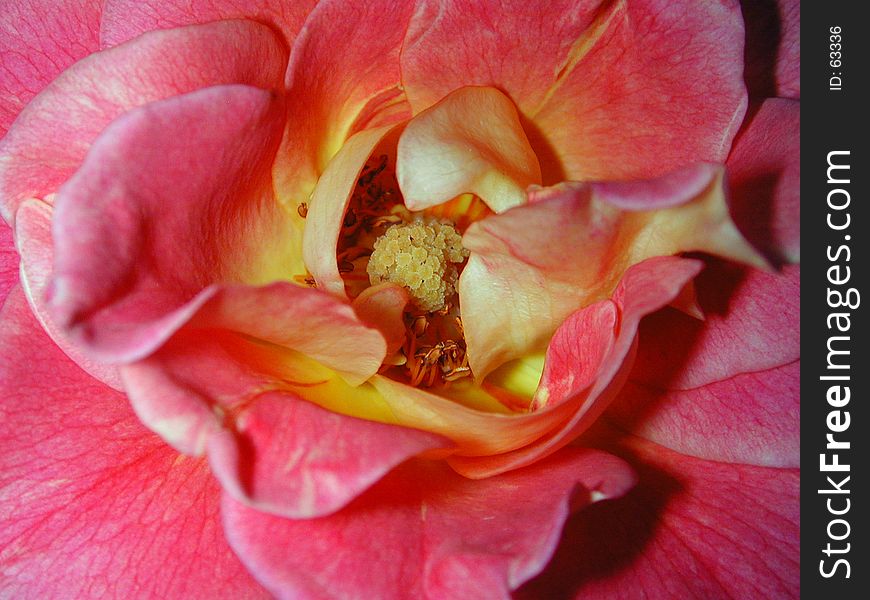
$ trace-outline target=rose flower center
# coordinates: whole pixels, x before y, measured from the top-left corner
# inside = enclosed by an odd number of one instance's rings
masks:
[[[380,155],[371,157],[363,169],[347,209],[338,243],[338,264],[348,295],[355,299],[366,287],[389,283],[404,287],[410,299],[403,316],[406,331],[405,342],[397,353],[387,358],[381,372],[390,377],[417,386],[442,386],[471,375],[467,359],[457,291],[458,280],[469,253],[461,244],[461,230],[485,214],[475,199],[467,198],[446,209],[412,212],[405,207],[388,156]]]

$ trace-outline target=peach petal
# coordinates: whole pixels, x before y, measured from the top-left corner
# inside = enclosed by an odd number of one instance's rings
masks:
[[[497,213],[525,203],[527,186],[541,182],[538,160],[528,142],[514,105],[504,94],[493,88],[467,87],[453,92],[432,107],[415,116],[408,124],[399,140],[397,162],[397,178],[408,208],[416,211],[440,204],[464,193],[474,193]]]
[[[399,59],[407,24],[414,9],[413,3],[385,0],[364,0],[353,2],[342,0],[321,0],[308,17],[293,45],[285,79],[288,98],[288,121],[282,146],[274,167],[276,195],[291,212],[300,202],[306,202],[329,162],[353,134],[366,129],[402,122],[410,116],[401,87]],[[336,48],[353,48],[354,52],[337,52]]]
[[[554,331],[572,311],[609,295],[625,269],[650,257],[689,251],[704,251],[761,266],[767,263],[747,244],[729,218],[720,168],[702,164],[650,181],[595,184],[571,183],[531,191],[531,203],[472,225],[462,239],[471,256],[460,279],[459,287],[470,365],[478,380],[505,362],[542,349]]]
[[[398,351],[405,341],[406,335],[406,328],[404,322],[404,310],[410,300],[407,290],[403,287],[387,283],[370,287],[363,291],[352,303],[354,310],[362,321],[381,332],[387,344],[387,357]]]

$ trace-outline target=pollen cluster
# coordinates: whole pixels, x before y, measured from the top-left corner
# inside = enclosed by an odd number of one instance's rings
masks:
[[[429,312],[435,312],[444,309],[449,299],[453,296],[458,278],[458,268],[468,255],[468,251],[462,248],[460,235],[451,224],[434,221],[417,221],[394,225],[375,241],[367,269],[370,281],[373,285],[385,282],[391,282],[405,287],[409,292],[415,305],[420,309]]]

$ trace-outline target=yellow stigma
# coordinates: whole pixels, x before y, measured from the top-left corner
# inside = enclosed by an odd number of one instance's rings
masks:
[[[458,267],[469,254],[462,246],[460,235],[451,224],[434,221],[417,221],[411,223],[394,225],[375,241],[367,269],[370,281],[373,285],[385,282],[391,282],[405,287],[409,292],[415,305],[421,310],[433,312],[443,309],[454,293],[458,275]]]

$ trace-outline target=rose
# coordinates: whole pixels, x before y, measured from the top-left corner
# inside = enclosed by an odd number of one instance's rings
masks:
[[[268,564],[277,557],[263,553],[262,544],[256,544],[257,541],[262,542],[263,531],[258,530],[258,527],[264,527],[263,518],[251,512],[234,505],[231,501],[227,501],[228,505],[227,513],[229,522],[229,529],[235,537],[230,537],[238,551],[239,548],[247,548],[242,552],[244,560],[253,561],[259,561],[259,564],[255,564],[254,571],[259,577],[273,587],[277,587],[282,583],[286,585],[288,583],[288,579],[280,579],[287,576],[285,569],[287,568],[287,564],[279,564],[276,571],[274,563]],[[426,583],[431,586],[430,591],[444,591],[437,586],[442,585],[460,585],[468,580],[456,576],[456,569],[468,568],[469,564],[475,564],[479,570],[494,579],[493,583],[497,583],[499,578],[502,577],[500,569],[505,567],[503,564],[499,564],[497,560],[495,565],[492,564],[492,556],[488,559],[477,558],[477,563],[472,557],[464,556],[460,553],[452,556],[447,555],[447,559],[440,562],[433,563],[438,567],[434,569],[435,575],[430,575],[430,580]],[[46,265],[46,257],[43,252],[42,256],[36,251],[32,250],[33,244],[30,245],[31,251],[27,250],[26,245],[28,240],[39,240],[39,229],[37,226],[41,223],[45,223],[38,220],[39,211],[40,205],[28,204],[30,212],[20,213],[18,214],[29,214],[31,218],[24,221],[18,220],[17,226],[19,231],[25,232],[17,237],[19,245],[23,249],[22,253],[24,262],[25,280],[30,286],[31,296],[38,303],[40,299],[40,294],[34,294],[34,287],[38,290],[40,284],[38,276],[40,269],[39,264]],[[448,497],[453,497],[454,502],[456,495],[461,494],[465,495],[467,490],[467,497],[477,500],[477,504],[483,504],[485,509],[491,511],[499,509],[499,505],[496,500],[499,496],[494,490],[498,490],[500,483],[504,480],[496,479],[488,482],[484,482],[472,487],[465,487],[468,483],[459,484],[450,483],[449,485],[445,482],[441,484],[446,487],[441,490],[441,494],[440,498],[443,500]],[[367,505],[377,507],[382,506],[385,502],[378,502],[379,499],[383,501],[383,496],[391,490],[400,489],[404,493],[408,493],[406,485],[401,485],[407,475],[409,467],[403,467],[385,479],[383,483],[379,484],[370,492],[366,495],[364,495],[356,506],[358,510]],[[341,519],[349,519],[359,512],[354,513],[353,506],[342,512],[338,513],[335,518],[328,520],[322,520],[311,523],[305,522],[300,523],[280,522],[276,524],[271,522],[272,527],[300,527],[303,529],[313,525],[317,526],[316,531],[323,535],[323,532],[328,532],[332,528],[337,526],[336,523],[347,523],[347,527],[354,531],[370,531],[374,528],[371,522],[366,523],[363,519],[363,525],[353,529],[354,524],[360,521],[353,518],[350,522]],[[276,407],[274,402],[260,402],[258,413],[255,418],[255,425],[259,425],[261,434],[264,430],[266,435],[268,435],[270,426],[274,427],[275,419],[283,420],[283,424],[292,427],[294,424],[292,417],[288,422],[286,414],[282,414],[278,407]],[[447,535],[447,539],[450,539],[450,534],[455,535],[455,531],[458,523],[454,514],[451,518],[450,513],[436,503],[431,505],[433,508],[430,518],[435,522],[432,526],[434,530],[442,535]],[[736,449],[726,447],[723,455],[723,448],[713,448],[720,453],[711,457],[716,458],[721,458],[723,457],[740,461],[746,460],[750,461],[757,460],[758,453],[753,454],[752,449],[743,447],[738,444]],[[541,566],[542,561],[546,558],[549,546],[544,543],[544,547],[536,548],[537,552],[535,560],[532,564],[538,566],[530,566],[527,564],[520,568],[519,574],[514,573],[512,576],[518,578],[508,582],[513,586]],[[570,466],[574,462],[573,468],[575,469],[569,480],[562,476],[562,472],[553,467],[553,463],[550,463],[551,470],[555,471],[550,475],[559,480],[563,480],[562,485],[570,485],[577,478],[576,463],[583,456],[563,452],[560,459],[563,463],[556,463]],[[65,437],[69,439],[60,445],[63,447],[68,447],[72,446],[80,449],[88,447],[90,443],[94,443],[94,439],[82,439],[78,436],[69,437],[71,431],[73,434],[81,429],[77,427],[70,427],[71,423],[65,423],[66,427],[64,427]],[[677,449],[704,456],[709,456],[711,451],[704,443],[707,440],[694,439],[698,436],[690,436],[685,436],[688,440],[688,445]],[[524,540],[529,544],[533,544],[536,540],[540,541],[541,531],[532,526],[529,531],[520,531],[520,526],[515,524],[516,529],[511,532],[511,540]],[[668,429],[662,425],[667,425],[668,411],[663,411],[663,417],[657,422],[654,420],[650,423],[645,424],[648,434],[652,435],[655,439],[667,439],[667,437],[662,435],[662,430]],[[749,155],[752,156],[753,145],[752,128],[749,128],[732,156],[732,161],[738,164],[741,156],[740,149],[741,151],[740,143],[747,144],[750,150]],[[48,477],[53,481],[45,482],[37,489],[46,490],[59,487],[69,493],[69,489],[68,482],[62,480],[66,478],[52,477]],[[762,107],[762,110],[756,118],[756,123],[760,122],[764,124],[766,119],[771,119],[773,114],[778,112],[777,107],[780,103],[767,103],[767,108]],[[493,544],[497,541],[488,536],[491,532],[484,527],[482,537],[474,541],[491,552],[493,549]],[[520,479],[509,480],[512,485],[522,490],[522,482],[527,486],[534,482],[535,489],[543,488],[544,480],[539,479],[527,480]],[[26,322],[23,326],[20,321],[12,326],[7,326],[5,334],[9,336],[19,336],[15,338],[21,340],[22,331],[26,331]],[[561,515],[561,494],[554,493],[552,498],[547,499],[549,503],[545,503],[551,510],[555,510],[556,515]],[[681,474],[686,473],[693,475],[697,468],[697,464],[687,459],[679,461]],[[104,515],[100,518],[91,514],[91,527],[97,527],[100,521],[111,524],[117,521],[117,517]],[[404,522],[408,517],[401,509],[402,502],[400,506],[395,508],[391,513],[394,521]],[[354,430],[354,433],[369,433],[378,431],[377,427],[353,422],[355,427],[359,427],[358,431]],[[215,564],[225,564],[228,555],[225,551],[219,552],[225,548],[222,546],[216,549],[215,553],[221,560],[211,561]],[[22,536],[10,528],[18,543],[19,548],[23,547],[22,540],[26,540],[28,544],[33,545],[33,537]],[[523,474],[531,478],[533,474],[538,477],[544,476],[545,471],[539,469],[536,473],[528,471],[519,472],[515,477],[519,477]],[[21,307],[15,307],[14,298],[10,302],[6,309],[8,314],[18,314],[17,312]],[[51,452],[46,452],[50,446],[43,446],[42,450],[42,454],[53,454],[56,456],[62,456],[62,452],[55,447]],[[296,559],[302,560],[306,557],[312,557],[316,558],[317,554],[310,549],[308,552],[302,553]],[[296,418],[297,424],[299,420],[306,418],[305,410],[300,408],[297,415],[289,415]],[[345,428],[345,434],[349,433],[350,421],[340,419],[341,427]],[[738,361],[737,365],[733,364],[717,365],[726,369],[733,369],[741,366]],[[625,410],[619,411],[619,410],[614,413],[618,420],[622,414],[622,421],[625,425]],[[434,479],[447,476],[443,472],[436,471],[430,474]],[[51,324],[48,319],[44,310],[40,312],[37,306],[38,311],[47,322],[50,330]],[[529,552],[529,547],[524,547],[516,554],[519,556]],[[190,577],[192,582],[205,575],[201,572]],[[46,170],[39,171],[40,181],[46,180]],[[540,509],[538,505],[526,506],[526,508],[532,512],[540,512],[532,509]],[[439,495],[430,490],[426,493],[431,494],[431,498],[426,499],[438,499]],[[555,529],[548,525],[549,529],[546,531],[557,531],[558,527],[559,517],[557,517]],[[639,377],[642,381],[645,376],[647,381],[651,380],[649,375],[644,376],[641,368]],[[668,156],[664,154],[658,164],[667,163]],[[260,491],[262,496],[268,496],[270,491],[277,491],[266,489]],[[96,550],[91,551],[92,556],[94,553],[99,554],[100,550],[99,544],[96,544]],[[40,470],[33,470],[41,475],[50,474],[50,469],[45,469],[46,473],[41,473]],[[52,165],[50,161],[47,161],[50,166],[57,166],[58,164],[62,167],[64,163],[56,162]],[[60,303],[62,307],[67,306],[74,303],[64,301]],[[760,475],[750,472],[748,475],[742,474],[751,478],[754,474],[757,479]],[[72,416],[64,411],[60,413],[68,418]],[[686,431],[691,432],[690,428],[682,427],[680,431]],[[638,162],[649,164],[651,162],[648,158],[643,161]],[[50,247],[43,243],[41,246],[35,245],[44,249]],[[202,556],[202,552],[197,552],[195,548],[191,552]],[[16,373],[20,371],[20,366],[17,371],[13,368],[9,373]],[[294,173],[304,172],[304,169],[295,169]],[[788,475],[777,474],[778,480]],[[71,402],[67,405],[71,408],[75,406],[75,402]],[[443,541],[444,538],[437,535],[435,539]],[[773,464],[781,464],[775,461],[780,460],[777,456],[774,460]],[[102,373],[103,377],[110,377],[111,373],[107,376],[104,370]],[[618,469],[618,465],[610,463],[614,469]],[[286,493],[287,489],[278,489],[279,492]],[[524,498],[525,502],[530,502],[533,498]],[[615,101],[611,104],[618,107],[619,102]],[[452,482],[459,481],[454,478],[446,480]],[[339,563],[341,567],[347,568],[347,564]],[[588,478],[583,479],[587,484],[591,483]],[[421,52],[421,56],[426,56],[430,53]],[[129,506],[133,506],[134,502],[124,503]],[[55,548],[62,547],[63,543],[55,545]],[[763,132],[768,127],[759,126]],[[72,260],[71,265],[81,264]],[[641,357],[643,358],[643,346],[641,346]],[[127,474],[132,474],[130,469],[126,469]],[[99,367],[89,365],[93,370]],[[255,547],[249,547],[253,540]],[[276,577],[280,578],[277,584],[274,578]],[[787,428],[787,433],[791,433],[792,429]],[[408,504],[412,503],[412,499],[407,499]],[[439,526],[443,527],[443,531],[438,531]],[[65,344],[64,340],[60,339],[60,344]],[[165,429],[163,433],[171,437]],[[370,482],[362,482],[363,487]],[[359,482],[350,482],[351,487],[354,483],[360,484]],[[702,156],[699,158],[712,158],[708,156]],[[505,520],[498,520],[498,522],[503,524]],[[184,341],[175,340],[175,343],[180,343]],[[322,14],[328,14],[324,8]],[[764,276],[756,275],[752,276],[756,278]],[[318,422],[324,417],[318,416]],[[83,506],[90,504],[86,502],[81,504]],[[552,534],[548,538],[552,543]],[[296,569],[301,568],[301,565],[297,564]],[[697,132],[699,128],[694,128],[693,131]],[[20,461],[13,461],[12,464],[16,464]],[[23,459],[20,463],[27,464]],[[58,293],[55,289],[55,299]],[[177,533],[177,527],[172,530]],[[642,452],[643,448],[635,451]],[[300,428],[300,432],[304,431],[304,428]],[[771,462],[769,456],[766,461]],[[406,522],[413,523],[413,519]],[[631,398],[631,395],[626,395],[627,398]],[[347,481],[343,481],[342,484],[347,484]],[[63,219],[57,218],[62,223]],[[700,376],[703,380],[704,373]],[[480,546],[475,550],[480,551]],[[314,590],[308,589],[307,591],[311,592]],[[786,354],[789,349],[785,348]],[[644,365],[643,359],[640,364]],[[382,440],[380,443],[386,445]],[[647,367],[650,362],[647,360]],[[375,432],[370,435],[377,435]],[[132,444],[128,449],[133,448]],[[191,486],[185,489],[190,490]],[[770,506],[777,506],[775,503]],[[197,107],[202,110],[202,106]],[[113,208],[110,204],[108,208]],[[20,345],[16,343],[16,348]],[[784,443],[784,448],[788,445]],[[156,539],[161,539],[160,535]],[[531,554],[535,557],[535,552]],[[296,585],[300,585],[297,580]],[[720,356],[724,353],[719,352]],[[713,390],[712,394],[717,393]],[[684,438],[683,443],[687,442]],[[30,478],[34,477],[31,473]],[[26,561],[22,564],[27,565]],[[698,158],[697,155],[692,158]],[[80,174],[85,171],[79,171]],[[33,276],[35,272],[37,277]],[[226,444],[223,449],[226,450]],[[238,585],[244,585],[242,582]],[[301,544],[298,540],[296,543]],[[778,125],[781,123],[776,121]],[[87,224],[87,220],[83,222]],[[778,358],[774,356],[774,360]],[[87,418],[84,422],[88,422]],[[571,472],[570,468],[567,472]],[[24,571],[26,574],[26,566]],[[439,577],[443,575],[443,579]],[[93,410],[94,407],[89,407]],[[311,530],[306,529],[306,532]],[[30,277],[27,276],[29,272]],[[717,330],[713,328],[714,332]],[[716,441],[722,441],[718,439]]]

